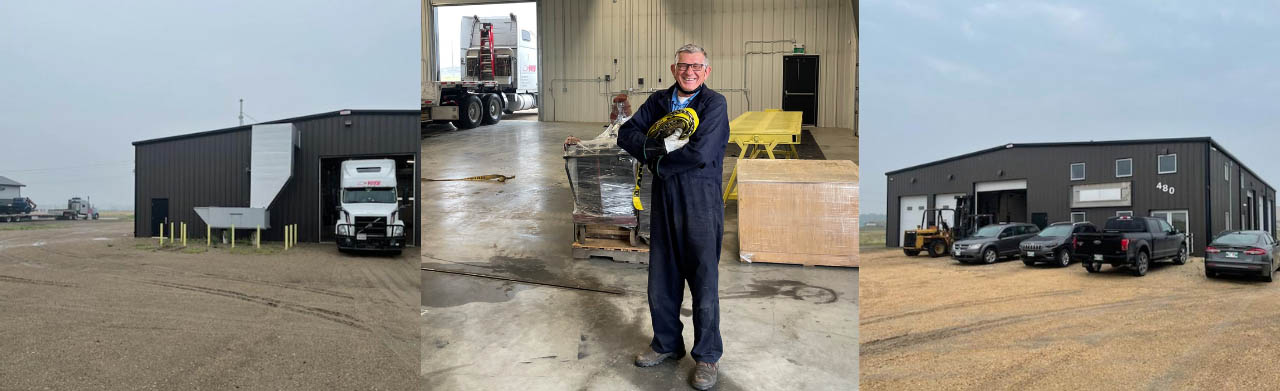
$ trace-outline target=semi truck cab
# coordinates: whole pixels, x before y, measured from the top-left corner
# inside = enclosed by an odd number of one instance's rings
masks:
[[[405,246],[405,225],[399,214],[400,208],[398,201],[394,160],[389,159],[345,160],[341,168],[341,188],[339,211],[339,219],[335,225],[335,237],[340,251],[365,250],[399,253]]]

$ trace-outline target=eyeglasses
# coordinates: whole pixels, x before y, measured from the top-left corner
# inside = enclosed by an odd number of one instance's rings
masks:
[[[705,67],[705,65],[696,63],[692,64],[688,63],[676,63],[675,65],[677,70],[682,72],[686,70],[691,68],[694,72],[702,71]]]

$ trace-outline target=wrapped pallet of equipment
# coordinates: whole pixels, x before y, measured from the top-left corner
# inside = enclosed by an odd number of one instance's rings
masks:
[[[637,194],[637,175],[643,168],[638,161],[617,145],[617,130],[629,117],[625,115],[616,118],[597,138],[570,145],[565,148],[566,170],[574,199],[573,219],[575,226],[576,239],[580,241],[586,237],[586,226],[609,226],[630,231],[630,245],[637,245],[637,239],[647,240],[649,236],[649,208],[651,193],[651,173],[643,173]]]

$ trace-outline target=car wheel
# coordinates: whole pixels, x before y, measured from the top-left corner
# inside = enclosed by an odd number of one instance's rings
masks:
[[[1131,273],[1135,276],[1143,276],[1147,273],[1149,266],[1149,257],[1146,252],[1140,251],[1137,256],[1135,260],[1133,265],[1131,265]]]
[[[1034,266],[1036,262],[1032,259],[1023,257],[1025,258],[1022,258],[1022,262],[1027,266]]]
[[[1066,267],[1070,265],[1071,259],[1070,254],[1067,250],[1063,249],[1057,252],[1056,257],[1059,267]]]
[[[1090,273],[1096,273],[1101,271],[1102,264],[1095,262],[1084,262],[1083,265],[1086,270]]]
[[[910,256],[915,256],[919,254],[920,252],[921,251],[917,250],[904,249],[903,251],[905,255]]]
[[[468,95],[459,103],[459,119],[452,122],[459,129],[471,129],[481,124],[484,113],[484,109],[481,101],[477,95]]]
[[[938,241],[933,241],[927,249],[930,256],[935,258],[941,256],[946,255],[946,245],[943,241],[937,240]]]
[[[1181,265],[1185,264],[1188,258],[1186,246],[1182,246],[1179,250],[1178,254],[1173,260],[1174,264]]]
[[[1216,277],[1216,273],[1211,270],[1212,269],[1205,268],[1205,273],[1206,277],[1211,278],[1212,278]]]
[[[993,264],[998,260],[998,256],[997,251],[993,248],[988,248],[983,251],[983,259],[985,263],[989,264]]]
[[[1263,277],[1263,281],[1268,282],[1273,282],[1274,274],[1274,269],[1272,269],[1264,276]]]

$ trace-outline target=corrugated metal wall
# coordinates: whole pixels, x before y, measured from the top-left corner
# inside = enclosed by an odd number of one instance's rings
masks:
[[[1069,146],[1029,146],[998,150],[952,161],[891,174],[887,176],[887,247],[898,247],[898,228],[899,198],[905,196],[973,192],[975,182],[1021,179],[1027,179],[1027,222],[1033,213],[1046,213],[1050,222],[1069,220],[1071,211],[1085,212],[1088,220],[1099,223],[1114,215],[1117,210],[1129,210],[1143,217],[1153,210],[1188,210],[1196,245],[1195,253],[1200,254],[1208,234],[1205,222],[1205,175],[1207,142],[1168,142],[1115,145]],[[1131,182],[1132,206],[1123,208],[1070,208],[1072,185],[1115,182]],[[1177,153],[1177,172],[1172,174],[1157,174],[1157,154]],[[1115,174],[1115,159],[1133,158],[1133,176],[1117,178]],[[1070,163],[1086,162],[1086,178],[1081,181],[1070,181]],[[1172,194],[1154,189],[1158,182],[1176,188]],[[934,206],[930,196],[929,207]]]
[[[151,199],[168,198],[171,220],[188,222],[188,236],[204,238],[205,226],[191,208],[206,206],[247,206],[249,202],[249,172],[251,144],[250,125],[206,134],[135,144],[135,235],[142,237],[153,236],[159,227],[151,227]],[[415,179],[421,176],[419,115],[417,111],[387,111],[365,110],[342,116],[332,113],[278,121],[272,123],[293,122],[300,133],[300,143],[293,176],[270,206],[272,227],[300,224],[299,241],[318,242],[320,229],[328,229],[329,222],[320,222],[319,166],[321,157],[407,155],[415,157]],[[413,202],[414,243],[421,243],[417,231],[420,226],[419,202]],[[280,240],[282,229],[264,231],[264,240]],[[420,199],[420,184],[414,181],[415,201]]]
[[[697,43],[709,52],[713,72],[706,84],[728,98],[730,119],[748,109],[742,90],[744,41],[793,39],[806,46],[806,54],[820,54],[819,127],[854,128],[856,41],[853,0],[717,0],[695,1],[656,0],[547,0],[539,2],[542,121],[607,122],[607,92],[639,87],[638,78],[644,78],[643,89],[666,88],[674,82],[668,67],[673,61],[675,50],[685,43]],[[751,55],[746,60],[751,109],[781,108],[781,54]],[[791,51],[792,43],[752,44],[745,51]],[[637,108],[648,94],[633,97],[632,105]],[[595,81],[607,74],[615,76],[612,82]]]

